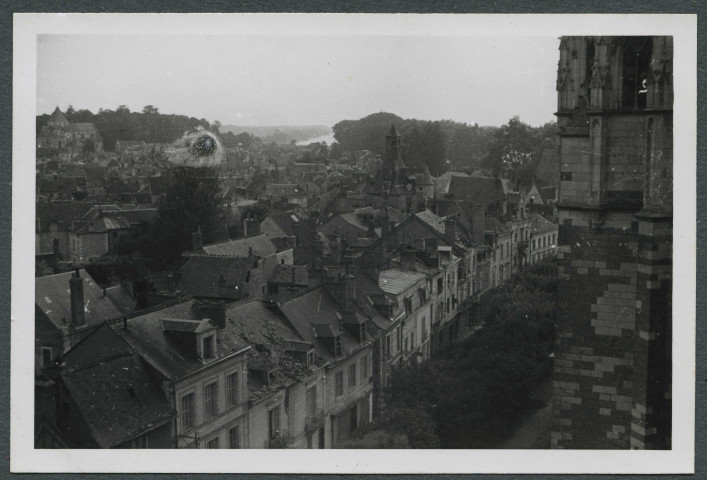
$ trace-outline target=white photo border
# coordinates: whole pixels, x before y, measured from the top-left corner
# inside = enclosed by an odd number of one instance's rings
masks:
[[[10,471],[14,472],[271,473],[444,474],[463,473],[622,473],[653,474],[694,473],[695,423],[696,191],[697,15],[649,15],[622,14],[602,15],[546,14],[540,15],[472,14],[100,14],[14,14],[13,20],[13,73],[11,375]],[[33,305],[34,293],[34,255],[37,36],[41,34],[158,35],[275,35],[360,35],[469,36],[658,35],[674,36],[674,231],[672,451],[566,450],[123,450],[58,450],[34,449],[33,427],[34,339]]]

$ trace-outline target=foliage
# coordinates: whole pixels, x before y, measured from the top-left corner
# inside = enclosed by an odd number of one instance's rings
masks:
[[[489,139],[496,127],[481,127],[477,124],[473,125],[461,124],[454,122],[450,122],[446,125],[449,142],[447,152],[447,156],[450,162],[450,166],[453,170],[472,171],[480,169],[483,159],[487,156]]]
[[[534,128],[520,120],[516,115],[505,125],[494,131],[489,140],[487,153],[482,163],[483,167],[497,175],[508,173],[516,184],[528,187],[532,182],[535,169],[544,149],[550,147],[554,144],[556,133],[556,127],[554,123],[549,123],[539,128]]]
[[[89,138],[84,143],[82,150],[83,153],[95,153],[96,147],[95,149],[95,144],[93,140]]]
[[[391,386],[385,393],[386,397],[382,428],[390,433],[406,434],[411,446],[432,448],[439,445],[446,448],[494,448],[513,426],[515,419],[529,407],[531,394],[551,370],[551,354],[554,342],[557,277],[555,264],[547,262],[533,266],[511,278],[507,283],[485,295],[481,300],[481,313],[486,326],[462,342],[447,345],[432,359],[422,365],[399,368],[393,371]],[[424,436],[432,431],[435,436]]]
[[[92,262],[85,267],[87,271],[99,286],[109,286],[117,280],[122,281],[128,280],[134,282],[145,278],[149,272],[144,261],[138,254],[122,256],[116,259],[111,259],[107,261]]]
[[[116,140],[142,140],[148,143],[170,143],[180,138],[183,133],[198,126],[208,129],[210,125],[208,121],[182,115],[166,114],[160,114],[158,109],[151,105],[145,106],[141,112],[132,112],[125,106],[121,105],[115,111],[102,109],[95,114],[85,109],[76,110],[72,107],[66,109],[65,116],[69,122],[82,122],[93,123],[102,137],[104,148],[109,151],[114,150]],[[37,132],[45,125],[50,116],[45,114],[37,117]]]
[[[333,130],[336,141],[341,144],[344,150],[348,151],[369,150],[382,154],[385,152],[385,136],[393,123],[397,127],[401,127],[404,122],[402,118],[390,113],[381,112],[373,114],[359,120],[344,120],[334,125]]]
[[[502,127],[481,127],[477,124],[471,125],[448,120],[436,121],[426,121],[402,118],[390,113],[381,112],[356,120],[347,120],[337,123],[333,128],[336,139],[346,151],[368,150],[381,154],[385,154],[385,137],[391,125],[395,125],[401,136],[404,161],[414,170],[420,170],[426,165],[432,175],[438,175],[450,169],[470,171],[482,168],[497,175],[516,172],[514,182],[527,187],[532,181],[535,166],[544,148],[552,146],[556,134],[555,123],[550,123],[538,128],[532,127],[515,117]]]
[[[219,181],[215,170],[209,167],[173,167],[170,172],[175,181],[158,204],[158,216],[151,234],[146,236],[143,251],[146,255],[159,260],[166,265],[176,261],[183,251],[191,249],[193,233],[200,229],[204,243],[214,242],[224,212],[219,200]]]

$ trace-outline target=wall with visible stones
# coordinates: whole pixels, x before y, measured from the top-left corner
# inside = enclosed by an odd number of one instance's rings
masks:
[[[663,37],[646,37],[651,50],[650,67],[645,82],[647,105],[628,108],[622,100],[622,58],[637,41],[617,37],[567,37],[562,40],[558,79],[559,166],[560,170],[558,252],[560,282],[553,387],[553,419],[550,447],[584,449],[670,448],[671,423],[672,241],[672,42]],[[595,60],[586,52],[593,47]]]

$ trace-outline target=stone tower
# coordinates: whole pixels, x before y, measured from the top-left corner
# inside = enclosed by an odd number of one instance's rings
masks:
[[[553,448],[650,449],[671,448],[672,209],[672,116],[673,100],[672,67],[673,52],[672,37],[562,37],[557,81],[558,101],[559,248],[560,276],[557,335],[553,384],[553,423],[550,443]]]
[[[387,181],[395,184],[404,183],[407,172],[407,167],[402,159],[401,137],[394,125],[392,125],[386,137],[386,147],[385,156],[381,170],[381,176],[383,181]]]

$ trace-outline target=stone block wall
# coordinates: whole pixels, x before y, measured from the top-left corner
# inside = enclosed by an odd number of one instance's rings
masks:
[[[633,394],[634,341],[637,306],[636,274],[637,224],[631,215],[621,214],[611,215],[603,220],[585,212],[561,212],[559,231],[560,243],[558,255],[560,273],[557,340],[555,350],[553,421],[551,444],[553,448],[628,448]]]
[[[552,447],[580,449],[671,448],[672,231],[673,144],[672,135],[672,40],[668,37],[564,37],[561,42],[558,81],[559,164],[560,168],[558,254],[560,274],[557,341],[555,346]],[[621,69],[635,66],[637,70],[628,76]],[[624,80],[637,78],[633,91]]]

